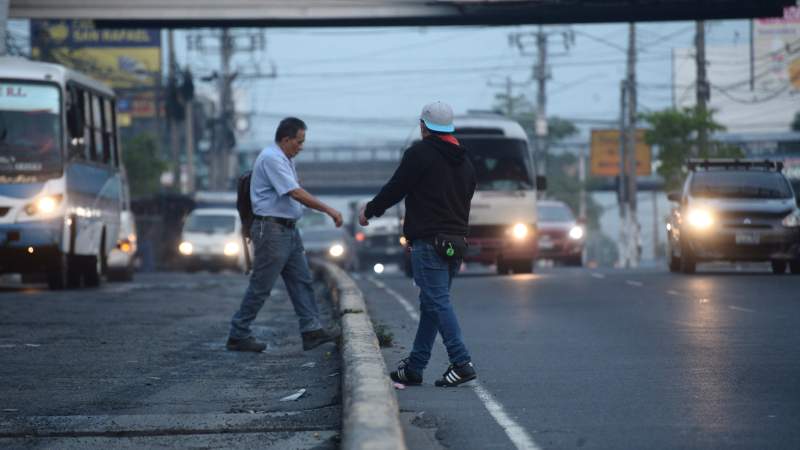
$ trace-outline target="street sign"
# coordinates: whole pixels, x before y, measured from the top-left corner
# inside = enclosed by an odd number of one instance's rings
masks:
[[[611,177],[620,175],[620,130],[616,129],[602,129],[600,130],[592,130],[591,137],[591,159],[590,163],[592,176],[601,177]],[[636,150],[637,172],[637,176],[646,176],[651,175],[651,147],[645,143],[644,136],[645,130],[641,129],[636,129]]]

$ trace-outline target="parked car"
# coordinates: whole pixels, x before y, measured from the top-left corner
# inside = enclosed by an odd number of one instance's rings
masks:
[[[346,270],[359,270],[359,261],[356,253],[354,239],[345,228],[336,228],[328,216],[312,210],[307,210],[298,222],[298,227],[302,237],[306,253],[309,258],[316,257],[327,260],[336,264]]]
[[[537,209],[539,222],[538,227],[539,234],[538,243],[538,254],[540,259],[548,259],[571,266],[582,266],[582,255],[585,243],[585,228],[575,218],[570,208],[564,202],[548,200],[538,202]]]
[[[136,270],[137,236],[134,216],[130,209],[121,210],[120,217],[120,227],[119,236],[115,247],[110,251],[107,262],[107,277],[109,281],[131,281]]]
[[[800,215],[792,187],[783,174],[781,162],[767,161],[719,159],[715,160],[690,160],[687,165],[690,172],[681,192],[669,193],[668,198],[679,205],[673,210],[666,226],[667,232],[669,268],[672,272],[694,273],[697,263],[709,261],[769,261],[775,274],[784,274],[788,265],[793,274],[800,274]]]
[[[246,263],[241,232],[241,223],[236,208],[204,208],[193,210],[185,220],[178,250],[182,257],[183,268],[191,272],[201,270],[219,271],[223,269],[246,270]]]

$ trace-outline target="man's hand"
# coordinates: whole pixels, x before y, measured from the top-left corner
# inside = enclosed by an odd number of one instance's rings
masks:
[[[336,227],[338,228],[342,226],[343,222],[342,214],[337,210],[333,209],[331,209],[328,213],[331,218],[332,218],[334,222]]]
[[[359,224],[362,226],[368,226],[369,224],[368,220],[365,215],[365,210],[366,206],[362,206],[359,216]]]

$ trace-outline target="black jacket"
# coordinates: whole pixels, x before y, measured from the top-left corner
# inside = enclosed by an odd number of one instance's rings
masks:
[[[397,203],[405,197],[405,217],[403,231],[406,238],[411,240],[432,237],[438,233],[467,236],[470,205],[476,186],[475,170],[466,155],[464,148],[430,135],[406,150],[398,168],[374,199],[366,205],[365,215],[368,219],[372,217],[379,217],[390,207]]]

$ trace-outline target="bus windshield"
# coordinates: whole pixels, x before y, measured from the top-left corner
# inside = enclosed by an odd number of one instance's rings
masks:
[[[0,176],[13,176],[24,175],[38,177],[61,172],[62,153],[61,148],[60,96],[58,86],[36,83],[0,81]]]
[[[467,150],[468,155],[476,171],[477,185],[478,190],[502,191],[507,190],[528,190],[533,188],[530,172],[528,150],[526,143],[522,140],[491,136],[458,136],[459,140]]]

